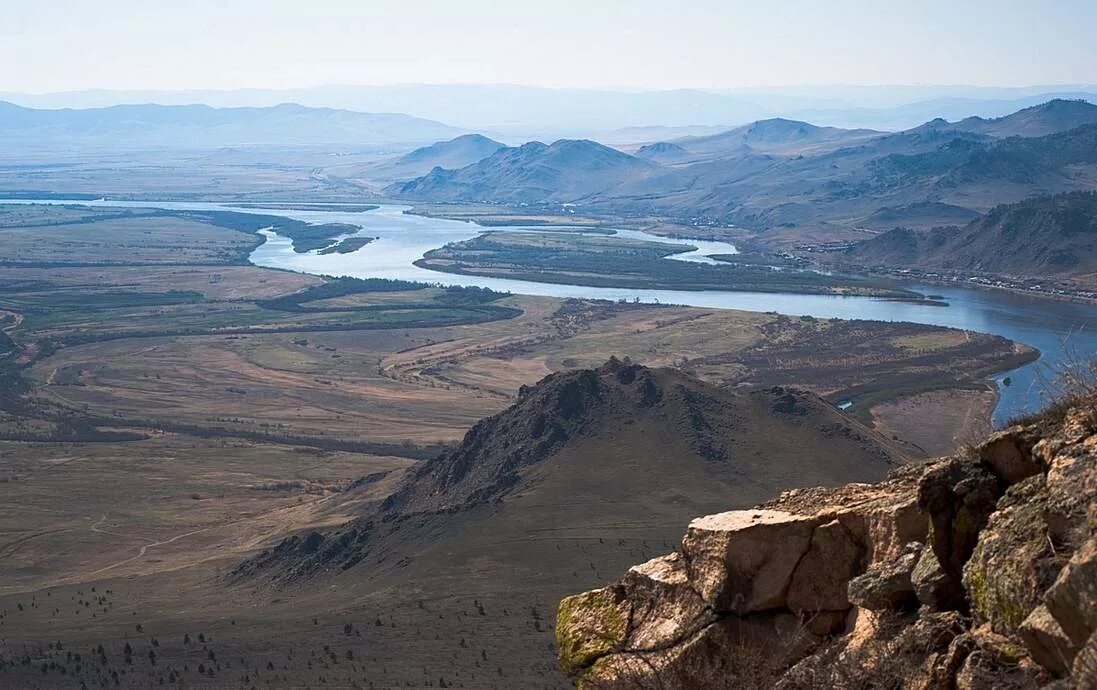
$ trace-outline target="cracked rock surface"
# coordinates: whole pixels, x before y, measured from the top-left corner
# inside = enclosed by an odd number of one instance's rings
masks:
[[[679,550],[634,567],[614,585],[563,600],[556,628],[559,661],[581,688],[895,688],[948,689],[1053,687],[1060,690],[1097,688],[1097,401],[1089,400],[994,434],[969,455],[902,468],[884,483],[789,491],[759,508],[714,514],[692,520]]]

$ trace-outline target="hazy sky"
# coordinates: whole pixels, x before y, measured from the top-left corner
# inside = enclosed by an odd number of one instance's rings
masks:
[[[0,90],[38,92],[93,88],[272,88],[338,84],[443,83],[493,82],[556,86],[610,86],[652,88],[846,84],[949,84],[1014,85],[1097,82],[1097,0],[818,0],[814,1],[736,0],[278,0],[3,0],[0,9]]]

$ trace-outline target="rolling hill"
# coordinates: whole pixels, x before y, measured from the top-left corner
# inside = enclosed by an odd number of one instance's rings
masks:
[[[67,109],[49,110],[26,108],[0,101],[0,140],[5,146],[42,147],[72,146],[201,148],[227,146],[270,145],[412,143],[434,141],[460,134],[460,130],[438,122],[394,113],[368,113],[286,104],[271,107],[215,108],[204,105],[126,105],[80,110]]]
[[[866,129],[850,130],[831,127],[819,127],[806,122],[777,118],[758,121],[720,133],[706,136],[681,138],[671,142],[692,154],[696,160],[707,160],[730,157],[747,152],[766,154],[795,155],[813,152],[818,153],[858,141],[879,137],[884,133]]]
[[[1000,206],[962,227],[941,227],[923,232],[902,228],[896,228],[854,246],[845,254],[849,259],[865,264],[972,271],[1018,276],[1038,276],[1052,278],[1091,276],[1097,272],[1097,193],[1077,192],[1066,194],[1033,198],[1014,204]]]
[[[954,129],[997,137],[1019,136],[1024,137],[1039,137],[1070,130],[1086,125],[1097,124],[1097,106],[1084,100],[1055,99],[1041,104],[1026,108],[999,118],[987,119],[980,117],[969,117],[948,126]]]
[[[480,161],[505,148],[504,144],[479,134],[466,134],[447,141],[441,141],[412,151],[395,159],[340,175],[346,177],[385,181],[408,180],[427,174],[435,168],[452,169],[462,168]]]
[[[490,551],[497,560],[553,578],[555,571],[570,571],[569,556],[551,565],[538,556],[532,533],[549,525],[558,535],[661,539],[657,515],[674,525],[696,511],[747,503],[781,488],[877,478],[905,459],[900,448],[812,394],[781,388],[732,393],[668,369],[652,369],[613,360],[598,369],[556,373],[521,391],[515,405],[473,427],[458,447],[416,467],[381,506],[332,533],[291,539],[243,565],[235,573],[240,579],[263,574],[283,581],[353,570],[360,577],[382,576],[395,553],[416,562],[415,573],[427,573],[443,552],[451,562],[470,562]]]
[[[612,195],[613,189],[624,181],[642,178],[658,170],[655,164],[588,140],[559,140],[550,145],[533,141],[518,147],[501,149],[484,159],[458,170],[435,169],[424,176],[403,184],[395,184],[385,189],[387,194],[398,198],[437,201],[482,201],[513,204],[555,202],[565,203],[601,195]]]
[[[563,679],[552,665],[551,612],[558,597],[621,571],[631,561],[670,547],[690,515],[752,504],[773,492],[793,487],[878,479],[904,459],[900,449],[813,394],[778,388],[746,392],[728,392],[669,369],[650,369],[613,360],[600,368],[552,374],[534,386],[522,389],[515,405],[473,426],[459,446],[409,470],[390,497],[339,528],[296,536],[241,564],[228,576],[234,586],[261,593],[261,597],[307,596],[305,592],[336,592],[347,601],[364,596],[379,623],[399,619],[399,646],[384,652],[406,660],[453,652],[455,639],[469,655],[451,657],[450,667],[475,679],[482,660],[504,658],[526,670],[527,682],[513,679],[513,685],[560,685]]]
[[[922,229],[930,225],[934,213],[947,222],[963,222],[994,207],[1032,196],[1097,189],[1097,124],[1087,124],[1097,107],[1083,102],[1056,100],[996,120],[932,121],[908,131],[891,134],[820,127],[790,120],[766,120],[711,136],[686,138],[642,147],[633,157],[588,141],[557,142],[551,148],[536,142],[503,151],[458,171],[438,171],[386,190],[392,196],[429,201],[484,201],[507,204],[573,204],[590,213],[653,215],[735,225],[760,232],[778,228],[829,226],[830,231],[853,227],[880,227],[878,213],[900,215]]]

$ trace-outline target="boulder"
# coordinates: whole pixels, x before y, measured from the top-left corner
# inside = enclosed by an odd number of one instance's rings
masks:
[[[1097,632],[1089,638],[1076,655],[1073,663],[1071,675],[1075,682],[1075,690],[1097,690]]]
[[[1092,537],[1075,553],[1044,596],[1045,604],[1068,638],[1078,647],[1084,646],[1097,629],[1097,537]]]
[[[647,652],[624,652],[602,657],[578,681],[579,690],[633,690],[637,688],[736,690],[743,688],[771,687],[777,676],[792,662],[810,652],[819,640],[806,633],[794,615],[770,612],[743,618],[731,616],[707,626],[679,644],[666,649]]]
[[[951,580],[951,590],[962,591],[961,581],[963,568],[978,542],[981,531],[994,511],[1003,486],[996,476],[980,463],[956,458],[952,458],[933,464],[921,477],[918,488],[919,506],[929,515],[931,526],[930,545],[944,574]],[[962,599],[955,604],[962,608]]]
[[[631,611],[631,623],[626,645],[627,649],[642,651],[668,647],[692,635],[716,620],[716,614],[701,598],[690,583],[682,556],[678,552],[652,559],[645,563],[631,568],[622,580]]]
[[[588,667],[600,658],[623,647],[628,635],[631,611],[622,585],[615,585],[572,596],[562,600],[558,608],[555,635],[559,663],[566,672],[574,674]]]
[[[998,508],[990,517],[980,535],[975,549],[964,568],[963,582],[976,625],[987,623],[996,633],[1012,634],[1039,604],[1043,593],[1051,583],[1062,564],[1050,550],[1046,522],[1047,489],[1043,475],[1028,478],[1009,488],[998,504]]]
[[[1045,606],[1041,605],[1032,611],[1018,629],[1018,636],[1032,658],[1043,667],[1056,675],[1060,676],[1069,672],[1072,661],[1076,656],[1078,648],[1066,635],[1058,623]]]
[[[1038,458],[1034,457],[1032,450],[1036,440],[1030,430],[1020,425],[1016,425],[993,434],[977,447],[976,452],[978,456],[1000,479],[1008,484],[1014,484],[1027,478],[1041,473],[1043,468]]]
[[[1097,504],[1097,435],[1092,435],[1077,443],[1063,445],[1063,438],[1047,439],[1038,443],[1034,452],[1043,457],[1048,466],[1047,480],[1048,490],[1047,520],[1049,533],[1054,543],[1062,550],[1075,550],[1091,535],[1095,523],[1086,516]]]
[[[924,548],[911,575],[911,581],[918,601],[930,611],[934,612],[955,610],[964,606],[966,602],[966,595],[961,585],[945,573],[932,549]]]
[[[879,484],[851,484],[836,488],[814,488],[796,489],[783,492],[779,498],[765,504],[763,508],[805,515],[816,515],[825,523],[836,519],[849,531],[855,542],[863,546],[866,566],[896,558],[906,544],[912,541],[925,542],[927,534],[928,519],[918,506],[917,487],[922,470],[918,465],[898,467],[889,479]]]
[[[779,608],[784,606],[793,572],[810,547],[814,530],[820,522],[819,518],[778,511],[761,509],[728,512],[697,518],[690,523],[682,545],[690,580],[704,601],[719,612],[745,613]]]
[[[850,606],[847,590],[851,579],[860,570],[864,552],[863,547],[855,541],[851,533],[836,519],[815,528],[806,554],[800,560],[792,576],[786,599],[786,606],[795,613],[830,611],[846,611]]]
[[[1024,649],[1017,645],[1011,637],[999,635],[983,626],[968,633],[974,647],[966,657],[961,667],[956,671],[952,685],[957,690],[1034,690],[1043,686],[1050,679],[1044,671],[1027,656]]]
[[[858,606],[872,610],[898,610],[907,608],[917,602],[911,575],[923,549],[922,544],[912,541],[899,557],[892,561],[871,567],[864,573],[849,581],[848,590],[848,599]]]

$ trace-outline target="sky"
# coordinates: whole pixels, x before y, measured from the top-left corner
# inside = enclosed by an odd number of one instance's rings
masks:
[[[95,0],[0,0],[0,90],[35,93],[90,89],[184,89],[293,88],[334,84],[505,83],[555,87],[608,87],[646,89],[899,84],[1011,85],[1097,83],[1097,0],[815,0],[537,0]]]

